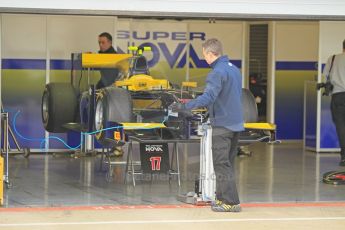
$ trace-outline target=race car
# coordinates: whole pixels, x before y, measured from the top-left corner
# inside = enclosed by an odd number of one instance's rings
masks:
[[[171,104],[185,102],[196,97],[200,92],[195,91],[196,83],[192,82],[184,82],[180,88],[173,87],[167,79],[156,79],[150,75],[146,59],[142,52],[150,49],[146,47],[130,47],[131,54],[92,54],[88,53],[72,54],[71,83],[50,83],[46,85],[42,99],[42,120],[45,128],[48,132],[57,133],[65,132],[72,130],[95,135],[96,139],[104,146],[122,146],[126,141],[126,134],[144,136],[148,138],[179,139],[186,139],[196,134],[199,124],[207,119],[207,110],[195,110],[191,116],[173,113],[168,109]],[[255,100],[249,90],[243,89],[242,95],[245,118],[247,131],[243,136],[242,143],[250,143],[254,140],[274,140],[275,125],[257,122],[257,110]],[[122,78],[110,86],[96,90],[94,86],[89,84],[91,73],[101,68],[117,68]]]

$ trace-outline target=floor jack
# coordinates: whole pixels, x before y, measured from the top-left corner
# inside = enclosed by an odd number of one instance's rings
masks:
[[[200,173],[199,177],[195,182],[195,192],[189,192],[186,194],[182,194],[178,196],[178,200],[185,203],[197,205],[210,205],[215,199],[215,195],[216,183],[212,157],[212,129],[209,123],[203,123],[198,131],[201,136],[200,149]]]

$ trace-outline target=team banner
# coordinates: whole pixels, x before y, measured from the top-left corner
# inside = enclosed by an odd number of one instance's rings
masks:
[[[115,44],[119,53],[127,53],[128,46],[149,46],[153,50],[145,53],[150,69],[150,75],[155,78],[166,79],[175,85],[180,85],[182,81],[192,81],[197,82],[198,87],[204,87],[206,77],[210,67],[203,58],[202,51],[202,43],[211,38],[218,38],[223,44],[224,54],[229,55],[231,61],[236,65],[241,68],[242,36],[243,25],[240,23],[225,23],[211,24],[204,22],[179,22],[168,20],[161,21],[159,20],[118,20],[115,38]],[[231,30],[231,35],[227,32]]]
[[[151,144],[140,143],[140,153],[141,167],[144,173],[158,174],[163,173],[168,173],[169,169],[170,169],[169,164],[169,153],[168,144],[166,143],[149,143]]]

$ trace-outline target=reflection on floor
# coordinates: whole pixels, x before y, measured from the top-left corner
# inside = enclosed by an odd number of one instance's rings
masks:
[[[179,144],[182,187],[178,187],[175,177],[170,185],[167,176],[137,176],[137,184],[134,188],[129,179],[127,184],[124,184],[124,165],[119,165],[114,168],[114,179],[110,182],[106,181],[106,175],[105,170],[100,168],[101,156],[94,157],[72,158],[64,154],[53,155],[41,153],[32,155],[27,159],[19,155],[10,157],[10,180],[13,186],[5,190],[4,199],[4,207],[65,206],[102,205],[118,205],[163,204],[180,204],[175,197],[180,193],[185,193],[189,191],[194,191],[194,180],[198,177],[199,167],[199,144]],[[338,166],[339,154],[316,153],[303,150],[301,143],[284,143],[276,145],[268,145],[264,143],[258,143],[249,147],[254,154],[250,157],[237,157],[237,171],[238,187],[242,203],[275,202],[294,202],[345,201],[345,185],[334,186],[321,183],[323,173],[333,170],[345,170]],[[138,154],[138,146],[135,146],[136,153]],[[119,160],[125,160],[125,156]]]

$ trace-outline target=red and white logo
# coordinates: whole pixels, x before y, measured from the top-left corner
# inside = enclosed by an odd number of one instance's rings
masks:
[[[151,167],[152,171],[160,171],[161,161],[161,157],[159,156],[153,156],[155,157],[150,157]]]

